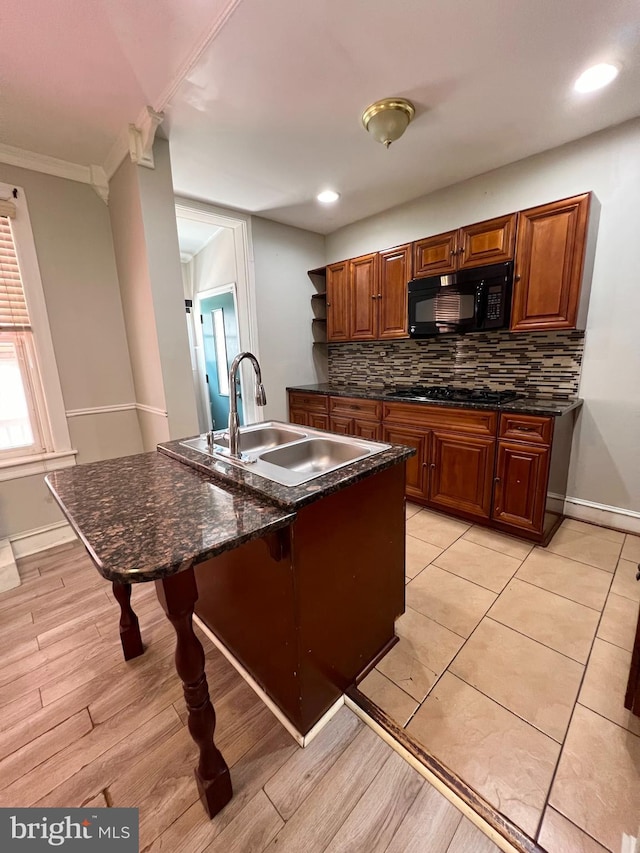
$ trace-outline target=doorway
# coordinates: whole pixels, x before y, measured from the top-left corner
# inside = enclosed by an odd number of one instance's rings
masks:
[[[244,423],[241,388],[231,389],[229,385],[229,370],[233,360],[240,350],[235,289],[233,285],[198,294],[196,298],[200,319],[206,390],[212,429],[219,429],[227,427],[230,403],[230,394],[235,390],[238,403],[237,409],[241,424]]]
[[[251,216],[189,199],[176,198],[175,203],[177,227],[182,265],[184,294],[188,304],[187,313],[194,383],[198,404],[198,415],[201,434],[212,427],[211,420],[215,421],[216,430],[227,425],[229,396],[220,392],[220,380],[226,392],[222,370],[225,359],[229,366],[235,355],[244,350],[250,351],[259,359],[254,274],[251,240]],[[242,424],[250,424],[260,419],[253,394],[241,395],[242,378],[239,389],[238,411]],[[226,302],[206,303],[201,311],[200,302],[227,293]],[[219,348],[223,338],[227,349],[226,358],[216,352],[216,341]],[[210,351],[208,356],[203,352],[205,321],[207,326],[207,344]],[[221,326],[222,320],[225,333],[216,337],[214,324]],[[223,314],[215,313],[220,307]],[[232,309],[229,294],[234,302]]]

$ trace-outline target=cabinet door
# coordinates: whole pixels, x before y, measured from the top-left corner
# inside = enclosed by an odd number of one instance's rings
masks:
[[[380,295],[379,304],[379,339],[408,338],[408,282],[411,277],[411,245],[405,245],[379,253],[379,278],[380,284],[379,291]]]
[[[415,448],[417,453],[406,461],[406,483],[405,492],[408,497],[416,497],[424,500],[427,496],[428,470],[428,454],[429,432],[410,429],[393,425],[383,425],[383,441],[392,444],[400,444]]]
[[[308,419],[308,425],[313,428],[318,429],[329,430],[329,415],[311,411],[307,413]]]
[[[457,253],[458,269],[462,269],[512,260],[514,256],[516,225],[516,213],[462,227],[459,232]]]
[[[308,414],[305,410],[301,409],[291,408],[289,412],[289,419],[290,423],[305,426],[309,426],[309,419]]]
[[[371,421],[359,419],[355,418],[352,425],[353,430],[352,434],[355,436],[374,441],[381,441],[382,437],[382,424]]]
[[[349,295],[350,327],[349,340],[375,340],[378,334],[379,294],[377,273],[378,267],[378,260],[377,253],[354,259],[349,263]]]
[[[451,231],[420,240],[413,243],[413,278],[419,278],[451,272],[455,269],[458,231]]]
[[[326,304],[327,310],[327,341],[344,341],[349,339],[349,261],[339,263],[328,266],[326,276],[327,300]]]
[[[331,415],[330,422],[330,428],[332,432],[345,435],[354,435],[353,418]]]
[[[531,532],[542,533],[549,463],[549,449],[545,447],[529,446],[513,442],[499,441],[498,446],[493,508],[492,517],[496,520]]]
[[[492,480],[495,448],[494,439],[472,437],[434,431],[432,435],[429,500],[433,505],[446,510],[458,510],[484,518],[490,517]]]
[[[575,328],[578,310],[587,230],[590,194],[579,196],[523,211],[519,215],[511,325],[511,331],[521,331]]]

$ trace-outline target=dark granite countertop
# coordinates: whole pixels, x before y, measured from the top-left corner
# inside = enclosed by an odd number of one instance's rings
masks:
[[[339,386],[328,383],[288,387],[286,391],[294,391],[325,395],[352,397],[385,401],[404,402],[412,402],[423,405],[471,409],[487,409],[506,412],[558,417],[582,406],[583,402],[581,398],[566,399],[560,398],[537,397],[528,395],[502,405],[492,403],[433,400],[426,401],[407,397],[399,398],[390,396],[390,392],[395,391],[395,387],[382,388],[355,386]]]
[[[109,580],[125,583],[148,581],[171,575],[196,563],[287,526],[295,518],[295,514],[228,481],[223,484],[157,451],[104,461],[86,464],[48,474],[45,480],[72,527],[84,544],[100,573]]]
[[[294,486],[285,486],[253,473],[249,469],[211,457],[185,446],[176,440],[157,445],[159,451],[225,483],[233,484],[268,499],[281,507],[293,510],[298,509],[355,483],[371,475],[404,461],[415,454],[415,449],[393,444],[387,449],[359,461],[354,462],[302,484]]]

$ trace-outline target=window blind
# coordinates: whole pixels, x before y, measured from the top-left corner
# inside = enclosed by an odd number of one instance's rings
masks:
[[[31,328],[23,287],[10,224],[9,217],[15,214],[15,207],[11,202],[0,200],[0,254],[0,331],[25,331]]]

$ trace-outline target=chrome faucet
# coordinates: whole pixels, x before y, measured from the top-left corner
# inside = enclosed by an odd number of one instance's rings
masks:
[[[228,426],[229,438],[229,455],[234,458],[240,458],[239,443],[239,419],[237,411],[237,398],[236,379],[240,363],[246,358],[250,361],[254,369],[256,376],[255,399],[258,406],[266,406],[266,395],[261,376],[261,369],[257,359],[251,352],[242,352],[235,357],[230,368],[229,373],[230,406]]]

